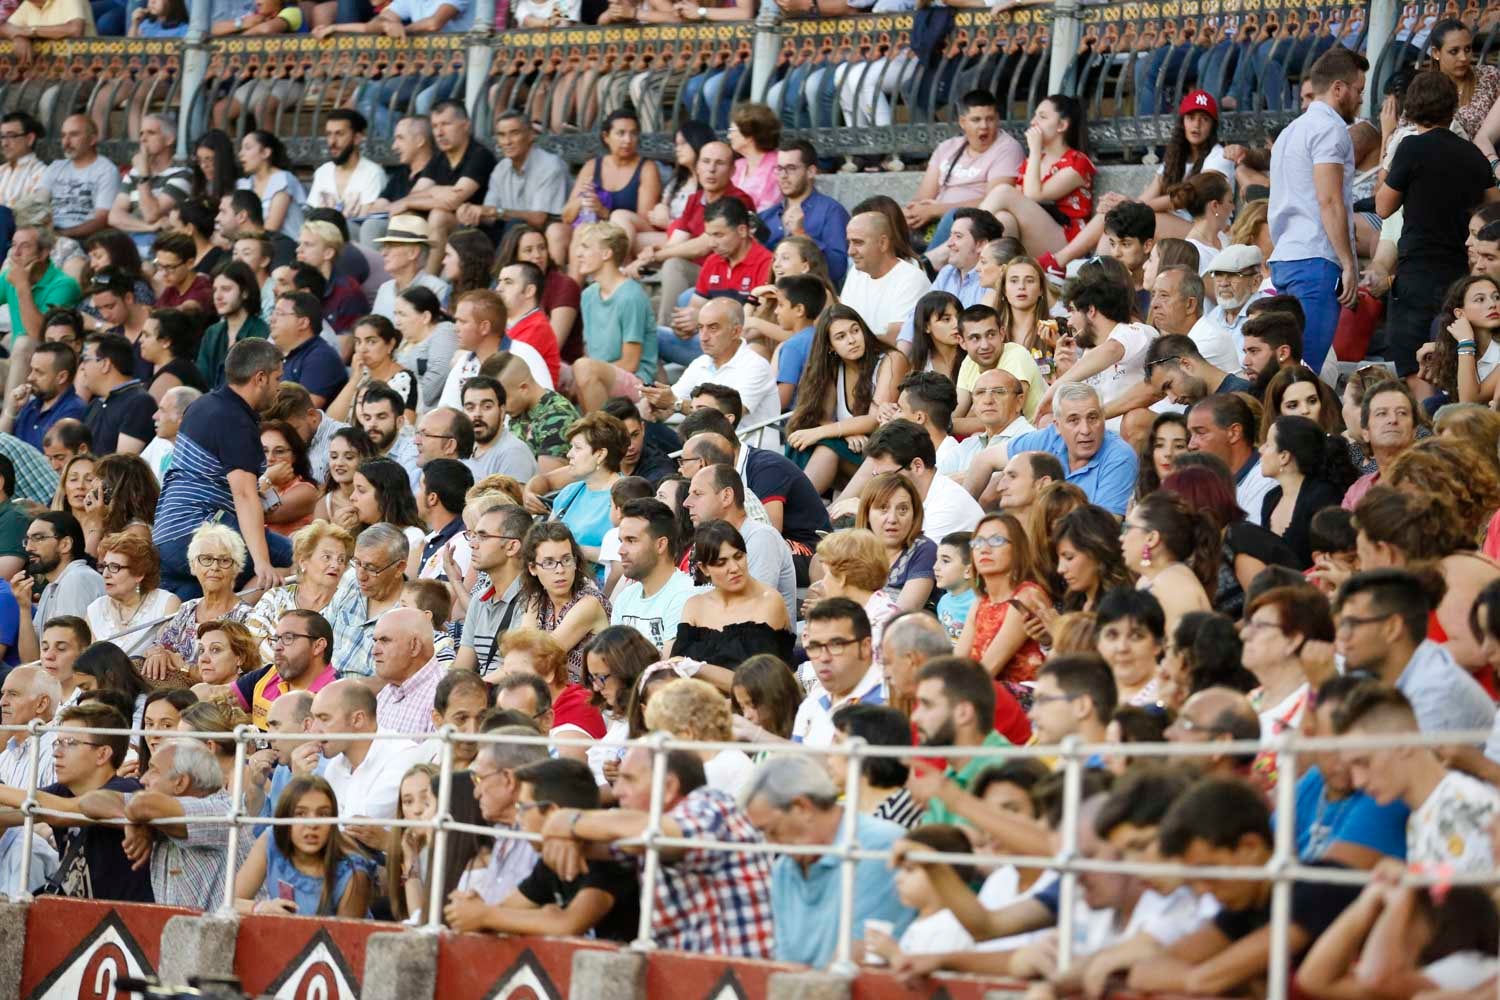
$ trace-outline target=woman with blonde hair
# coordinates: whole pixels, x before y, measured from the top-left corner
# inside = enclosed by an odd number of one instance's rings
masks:
[[[199,660],[199,639],[203,625],[225,621],[239,623],[245,621],[252,609],[235,592],[235,581],[245,567],[248,557],[246,547],[239,533],[222,524],[210,523],[196,529],[190,539],[187,555],[190,569],[203,591],[203,597],[185,601],[146,651],[140,673],[150,681],[160,682],[172,679],[181,682],[170,686],[195,683]],[[262,661],[258,660],[249,667],[260,666]]]
[[[1273,248],[1270,238],[1268,217],[1269,211],[1269,202],[1265,199],[1258,199],[1244,204],[1239,209],[1234,220],[1229,229],[1230,243],[1255,246],[1261,249],[1263,256],[1268,258]]]
[[[97,464],[100,459],[86,452],[68,458],[60,473],[58,487],[50,506],[51,510],[70,513],[82,523],[85,516],[85,506],[89,492],[94,484]]]
[[[730,701],[715,686],[695,678],[680,678],[669,682],[653,693],[644,710],[644,720],[649,732],[667,732],[674,739],[698,742],[730,742],[734,740]],[[708,786],[738,796],[754,767],[750,757],[739,749],[726,749],[718,751],[700,751]]]
[[[580,684],[570,682],[568,672],[568,652],[549,634],[538,629],[518,629],[505,632],[500,641],[500,651],[503,656],[501,670],[505,673],[517,672],[534,674],[547,685],[552,699],[553,723],[549,736],[560,737],[602,739],[606,736],[606,727],[599,709],[592,704],[589,691]],[[559,746],[557,754],[587,763],[587,748],[580,746]]]
[[[934,571],[938,545],[923,535],[923,503],[920,495],[909,479],[899,473],[885,473],[873,477],[862,489],[855,523],[857,528],[871,530],[882,543],[891,567],[883,590],[896,601],[902,611],[916,611],[926,606],[935,586]]]
[[[1034,258],[1015,257],[1005,264],[1002,270],[995,308],[999,317],[1001,329],[1007,341],[1017,343],[1036,353],[1049,354],[1055,349],[1059,329],[1057,321],[1050,318],[1053,298],[1041,266]]]
[[[261,643],[262,662],[270,662],[275,657],[269,642],[282,615],[295,609],[317,612],[327,617],[328,609],[354,551],[354,537],[342,527],[320,520],[299,529],[292,537],[295,576],[291,582],[268,590],[261,596],[245,619],[245,623]]]
[[[900,606],[884,590],[891,569],[885,547],[873,533],[867,529],[854,528],[835,531],[823,537],[816,549],[817,560],[824,573],[818,585],[821,598],[845,597],[861,605],[869,618],[875,662],[880,662],[880,640],[886,623],[900,612]]]

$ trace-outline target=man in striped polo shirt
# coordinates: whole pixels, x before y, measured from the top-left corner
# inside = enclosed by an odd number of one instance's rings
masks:
[[[201,595],[188,563],[187,549],[192,533],[203,523],[219,521],[240,531],[250,553],[256,585],[263,587],[278,585],[283,575],[274,568],[291,564],[291,540],[266,531],[258,479],[266,467],[260,440],[258,412],[273,401],[283,373],[283,354],[268,340],[252,339],[236,343],[225,360],[226,384],[195,401],[188,409],[179,428],[173,464],[166,474],[153,528],[153,540],[161,555],[163,586],[185,599]]]

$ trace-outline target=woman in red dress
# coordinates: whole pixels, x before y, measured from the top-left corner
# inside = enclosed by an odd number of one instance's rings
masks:
[[[980,207],[997,215],[1008,235],[1020,238],[1029,256],[1042,259],[1044,267],[1086,224],[1093,212],[1092,183],[1096,168],[1087,155],[1083,106],[1076,98],[1055,93],[1041,101],[1025,135],[1029,154],[1014,185],[999,185],[986,196]]]
[[[992,513],[979,520],[970,542],[972,566],[979,594],[955,649],[956,655],[973,658],[1012,693],[1025,709],[1030,707],[1031,688],[1023,686],[1034,679],[1045,658],[1039,645],[1025,630],[1026,609],[1034,614],[1044,608],[1051,610],[1051,601],[1038,576],[1035,557],[1018,520],[1010,514]]]

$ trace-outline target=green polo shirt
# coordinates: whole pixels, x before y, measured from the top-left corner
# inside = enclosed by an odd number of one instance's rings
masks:
[[[1003,754],[972,756],[965,760],[961,769],[955,770],[951,762],[945,772],[945,778],[951,780],[960,788],[967,791],[971,783],[988,767],[1003,763],[1006,758]],[[965,824],[965,822],[938,800],[932,800],[922,817],[920,823]],[[1013,746],[999,731],[991,731],[982,742],[981,746],[999,748]]]
[[[34,302],[39,313],[44,315],[48,309],[55,307],[73,307],[82,299],[82,292],[77,282],[54,264],[49,262],[47,269],[39,280],[34,283],[32,291]],[[25,330],[14,287],[7,272],[0,274],[0,303],[6,304],[9,309],[12,343],[16,337],[29,334],[37,337],[41,332]]]

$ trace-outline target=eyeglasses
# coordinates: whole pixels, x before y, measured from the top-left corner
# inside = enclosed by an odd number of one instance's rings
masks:
[[[420,437],[455,440],[454,435],[444,434],[438,434],[424,431],[419,427],[414,430],[413,437]]]
[[[101,360],[99,356],[90,356],[85,354],[79,357],[79,364],[91,364]]]
[[[400,563],[404,560],[399,558],[378,567],[373,564],[365,562],[357,558],[353,558],[348,561],[355,569],[357,573],[364,573],[372,576],[379,575]]]
[[[1261,629],[1272,629],[1284,634],[1286,630],[1284,625],[1276,622],[1247,620],[1240,624],[1239,628],[1241,636],[1247,636]]]
[[[471,543],[471,544],[490,540],[521,541],[521,537],[471,530],[467,530],[463,532],[465,539]]]
[[[1165,732],[1190,733],[1198,733],[1212,735],[1226,734],[1230,731],[1221,726],[1197,723],[1185,716],[1178,716]]]
[[[57,738],[54,742],[54,746],[63,750],[69,750],[80,746],[99,747],[105,744],[70,737]]]
[[[497,769],[483,773],[471,768],[470,771],[472,782],[476,787],[482,786],[490,779],[497,776],[502,773],[502,769]]]
[[[28,544],[32,543],[39,544],[45,542],[58,540],[60,536],[53,534],[32,534],[28,533],[23,540],[23,544]]]
[[[99,572],[104,576],[109,576],[121,572],[130,572],[130,565],[126,563],[106,562],[99,563]]]
[[[228,569],[233,568],[238,560],[231,556],[215,556],[203,554],[195,557],[195,562],[200,568],[207,569],[213,568]]]
[[[572,568],[575,564],[573,557],[571,555],[558,558],[550,558],[538,561],[534,561],[531,565],[535,568],[550,572]]]
[[[183,266],[188,262],[180,261],[173,263],[169,263],[158,258],[153,261],[154,266],[158,269],[163,270],[174,270]]]
[[[554,803],[538,801],[529,803],[517,802],[514,807],[519,815],[524,815],[531,810],[535,809],[540,810],[544,810],[551,807]]]
[[[0,131],[0,140],[15,140],[22,139],[29,133],[23,132],[6,132]]]
[[[850,646],[860,641],[852,638],[836,638],[821,642],[805,643],[804,648],[810,658],[818,658],[824,654],[835,656],[841,655]]]
[[[975,537],[970,540],[969,546],[972,551],[979,551],[985,549],[999,549],[1011,544],[1010,540],[1001,534],[996,536]]]
[[[1345,633],[1359,626],[1385,621],[1391,614],[1369,616],[1357,616],[1349,615],[1341,617],[1336,623],[1336,633]]]
[[[610,679],[614,676],[612,672],[606,672],[598,674],[590,674],[589,679],[590,687],[601,689],[608,683]]]
[[[310,640],[313,638],[310,634],[298,633],[279,633],[270,636],[269,641],[273,647],[278,647],[283,646],[297,639],[303,639]]]

